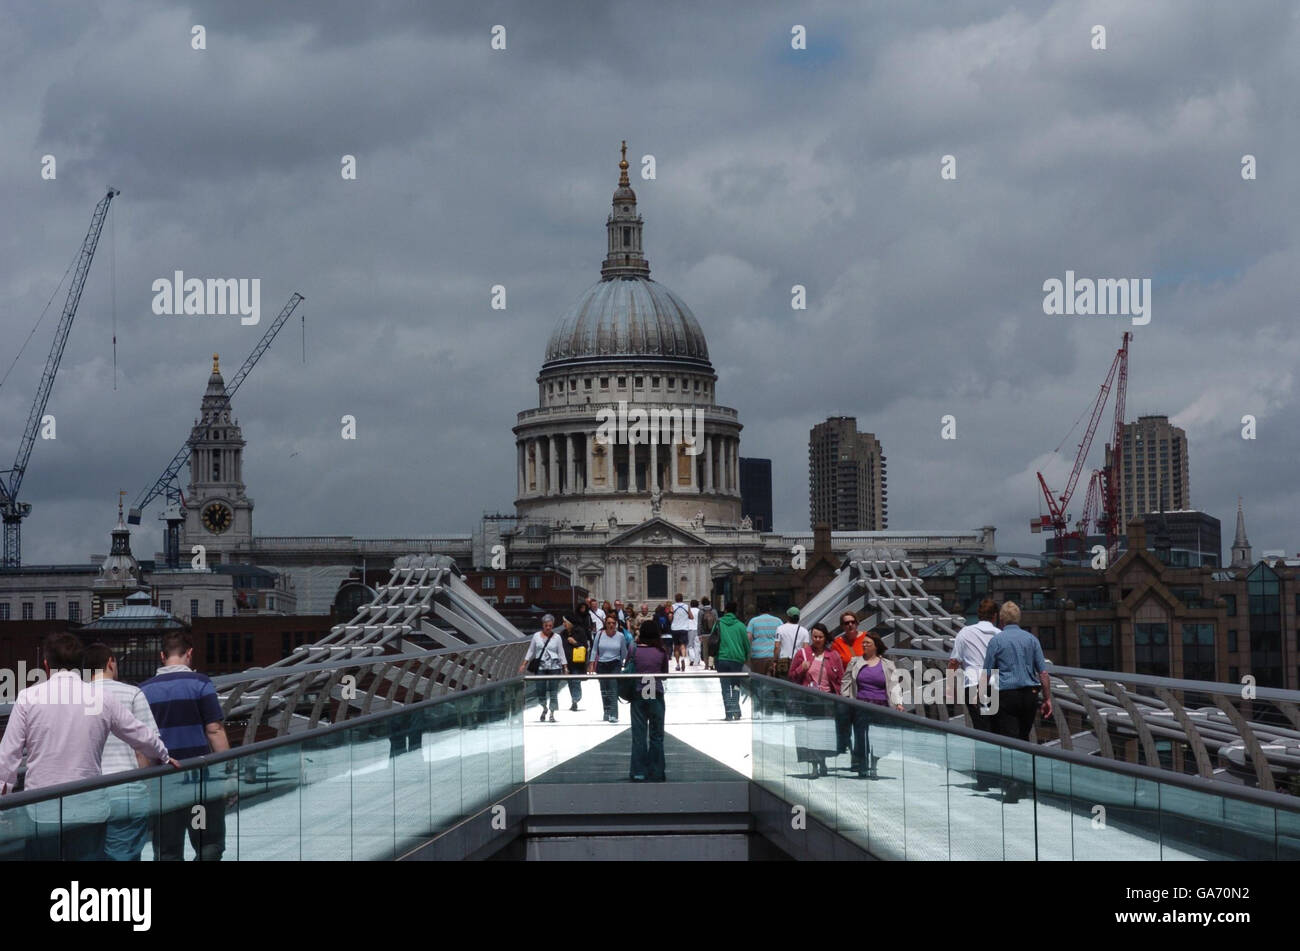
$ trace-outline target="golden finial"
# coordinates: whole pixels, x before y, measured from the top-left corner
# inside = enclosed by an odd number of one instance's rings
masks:
[[[122,518],[123,512],[123,499],[127,493],[123,490],[119,490],[119,522]]]
[[[621,146],[622,159],[619,164],[620,171],[619,186],[630,186],[630,182],[628,176],[628,171],[629,165],[626,159],[626,155],[627,147],[626,140],[623,140]]]
[[[212,374],[219,374],[219,356],[217,353],[213,353],[213,361]]]

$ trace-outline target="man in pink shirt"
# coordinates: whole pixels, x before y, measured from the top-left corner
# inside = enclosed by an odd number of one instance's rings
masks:
[[[27,759],[25,792],[100,776],[104,744],[110,733],[153,761],[179,768],[156,732],[149,730],[100,686],[84,682],[81,673],[83,647],[79,639],[70,633],[48,635],[44,643],[42,664],[49,677],[46,681],[20,691],[13,706],[0,748],[0,792],[11,793],[25,751]],[[86,807],[63,811],[61,834],[34,835],[32,859],[58,859],[60,840],[64,859],[101,859],[105,815],[99,818],[89,801],[96,797],[83,793],[87,801],[65,800],[65,805]],[[41,814],[36,816],[37,824],[43,824]]]

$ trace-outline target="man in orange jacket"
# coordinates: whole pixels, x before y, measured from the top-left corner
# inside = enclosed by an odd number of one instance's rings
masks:
[[[832,646],[839,655],[844,664],[846,669],[853,656],[862,656],[862,644],[865,634],[858,631],[857,626],[858,620],[856,614],[846,611],[840,618],[842,633],[832,642]]]

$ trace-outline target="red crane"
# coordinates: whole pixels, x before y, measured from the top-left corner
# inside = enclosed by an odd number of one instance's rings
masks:
[[[1095,506],[1095,492],[1099,492],[1102,502],[1102,513],[1096,519],[1099,530],[1105,530],[1109,542],[1117,535],[1120,463],[1127,373],[1128,346],[1132,335],[1126,332],[1093,405],[1087,429],[1081,442],[1065,489],[1058,495],[1054,495],[1041,472],[1036,473],[1050,514],[1031,521],[1031,530],[1036,531],[1051,527],[1063,551],[1065,539],[1074,539],[1080,547],[1086,536]],[[1112,386],[1116,387],[1116,402],[1112,443],[1106,445],[1106,461],[1104,467],[1090,479],[1089,489],[1090,504],[1085,504],[1084,518],[1073,531],[1069,523],[1068,509],[1089,452]]]

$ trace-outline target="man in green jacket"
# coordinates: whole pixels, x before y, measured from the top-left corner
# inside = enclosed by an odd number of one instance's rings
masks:
[[[722,674],[741,672],[750,655],[750,642],[747,626],[736,616],[734,605],[728,607],[718,622],[719,644],[715,669]],[[741,719],[739,699],[741,690],[738,677],[721,677],[720,681],[726,721]]]

